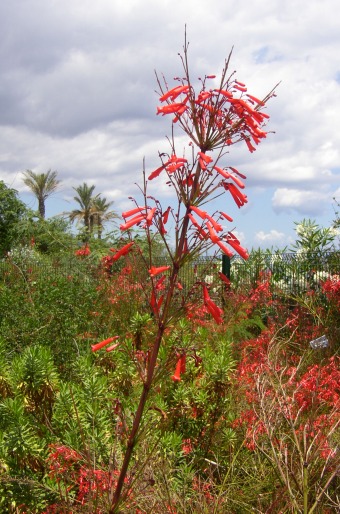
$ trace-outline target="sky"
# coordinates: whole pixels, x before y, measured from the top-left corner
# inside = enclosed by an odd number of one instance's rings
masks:
[[[0,180],[18,191],[20,197],[31,209],[37,209],[37,202],[24,184],[22,174],[28,168],[40,174],[50,169],[57,171],[61,186],[46,202],[47,218],[76,208],[74,188],[86,182],[113,203],[112,207],[118,214],[133,206],[130,197],[138,198],[143,180],[143,163],[149,172],[159,166],[158,152],[169,152],[167,136],[171,136],[171,118],[156,116],[158,97],[155,73],[164,74],[170,86],[175,85],[173,78],[183,73],[179,54],[183,53],[185,25],[189,44],[189,65],[192,79],[211,74],[219,76],[229,52],[233,49],[230,70],[236,70],[236,78],[247,85],[249,93],[262,98],[278,83],[277,96],[269,101],[266,112],[271,116],[266,129],[269,133],[253,153],[249,153],[244,144],[232,146],[224,162],[245,174],[248,203],[239,210],[229,196],[222,197],[218,206],[234,218],[232,227],[246,248],[290,247],[295,239],[295,224],[305,218],[313,219],[322,227],[330,226],[335,217],[334,196],[340,202],[340,23],[338,0],[200,0],[11,0],[0,0]],[[170,189],[155,185],[158,197],[165,209],[173,200]],[[177,146],[188,142],[176,127]]]

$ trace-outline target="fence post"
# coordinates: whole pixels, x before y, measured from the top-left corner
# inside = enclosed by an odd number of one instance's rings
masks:
[[[222,272],[230,281],[231,271],[231,264],[230,257],[224,254],[222,256]]]

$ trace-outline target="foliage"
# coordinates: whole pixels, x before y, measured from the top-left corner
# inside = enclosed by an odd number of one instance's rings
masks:
[[[293,247],[293,249],[300,253],[303,259],[311,261],[310,264],[312,265],[311,259],[321,256],[323,252],[327,252],[334,249],[334,242],[338,234],[337,229],[333,227],[327,228],[320,227],[314,220],[307,219],[303,219],[300,223],[296,223],[296,228],[297,238]]]
[[[177,319],[165,334],[153,390],[148,401],[138,447],[125,483],[130,491],[123,508],[126,513],[150,512],[151,507],[159,513],[244,513],[256,508],[259,512],[303,509],[303,469],[299,463],[301,451],[309,451],[308,506],[312,508],[314,499],[331,479],[320,498],[320,509],[331,512],[336,501],[336,483],[332,475],[337,456],[331,450],[338,444],[336,429],[338,411],[336,407],[338,372],[334,355],[337,351],[339,316],[339,280],[324,281],[321,289],[307,291],[293,307],[271,293],[270,281],[261,276],[253,289],[223,291],[224,323],[217,326],[203,305],[187,311],[187,316]],[[158,328],[143,295],[143,285],[136,287],[135,276],[128,271],[130,256],[126,254],[124,266],[108,275],[104,272],[91,273],[85,262],[75,259],[72,274],[45,277],[42,266],[27,274],[14,266],[0,286],[0,327],[2,336],[0,348],[0,412],[1,508],[3,512],[109,512],[108,484],[112,487],[116,482],[150,354],[148,345]],[[91,353],[89,345],[118,333],[118,347],[113,351]],[[330,341],[327,348],[313,351],[308,342],[325,333]],[[178,361],[184,354],[186,370],[181,372],[179,381],[171,380]],[[311,401],[300,411],[294,411],[295,426],[281,406],[287,405],[294,409]],[[212,297],[218,302],[218,284],[217,278],[209,286]],[[308,427],[316,433],[303,441]],[[291,478],[285,482],[281,471]]]
[[[4,182],[0,180],[0,260],[11,248],[13,243],[17,237],[17,225],[23,216],[26,210],[25,205],[17,198],[17,191],[6,186]]]
[[[58,217],[46,219],[40,218],[37,219],[32,213],[28,212],[26,216],[21,219],[17,226],[17,246],[26,247],[30,246],[34,247],[39,253],[53,255],[54,259],[58,254],[60,255],[64,253],[69,255],[70,250],[75,246],[75,237],[71,234],[69,225],[65,220]]]
[[[98,239],[102,238],[103,227],[104,223],[118,217],[113,211],[108,211],[113,202],[108,202],[106,198],[102,197],[98,194],[94,195],[95,184],[90,186],[86,183],[83,184],[73,189],[78,193],[73,199],[78,203],[79,208],[64,214],[67,214],[71,222],[77,221],[83,223],[83,229],[81,236],[83,242],[88,242],[96,229]]]
[[[59,186],[60,182],[57,178],[57,172],[50,169],[45,173],[37,174],[31,170],[27,170],[23,174],[23,179],[24,183],[33,193],[36,197],[38,201],[38,211],[39,215],[43,220],[45,217],[45,203],[46,199],[54,193]]]

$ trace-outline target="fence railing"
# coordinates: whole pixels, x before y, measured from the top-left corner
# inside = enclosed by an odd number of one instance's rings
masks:
[[[223,272],[230,280],[232,288],[236,289],[241,288],[245,290],[255,287],[258,282],[270,278],[272,287],[279,290],[289,292],[297,292],[316,287],[324,280],[332,276],[340,275],[340,251],[317,253],[272,253],[256,251],[251,253],[247,262],[236,255],[230,259],[225,256],[220,256],[213,259],[205,256],[197,258],[185,265],[180,271],[179,279],[183,286],[189,289],[194,284],[201,281],[211,283],[219,281],[218,272]],[[87,261],[72,260],[50,264],[28,261],[15,262],[7,261],[0,261],[0,282],[20,276],[25,279],[35,276],[41,279],[46,278],[66,276],[75,276],[96,279],[100,266]],[[112,270],[112,276],[120,270],[123,264],[116,264]],[[166,261],[161,257],[153,264],[158,265],[167,265]]]

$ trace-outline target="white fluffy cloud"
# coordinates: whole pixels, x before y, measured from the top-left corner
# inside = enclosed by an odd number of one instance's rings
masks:
[[[274,229],[273,229],[266,233],[264,231],[260,231],[255,234],[255,241],[257,241],[260,245],[264,243],[267,244],[277,244],[282,243],[285,239],[286,237],[284,233]]]
[[[332,198],[328,192],[318,191],[310,191],[286,188],[278,188],[273,195],[272,203],[273,207],[276,212],[289,211],[295,211],[303,215],[315,215],[322,214],[329,206]]]

